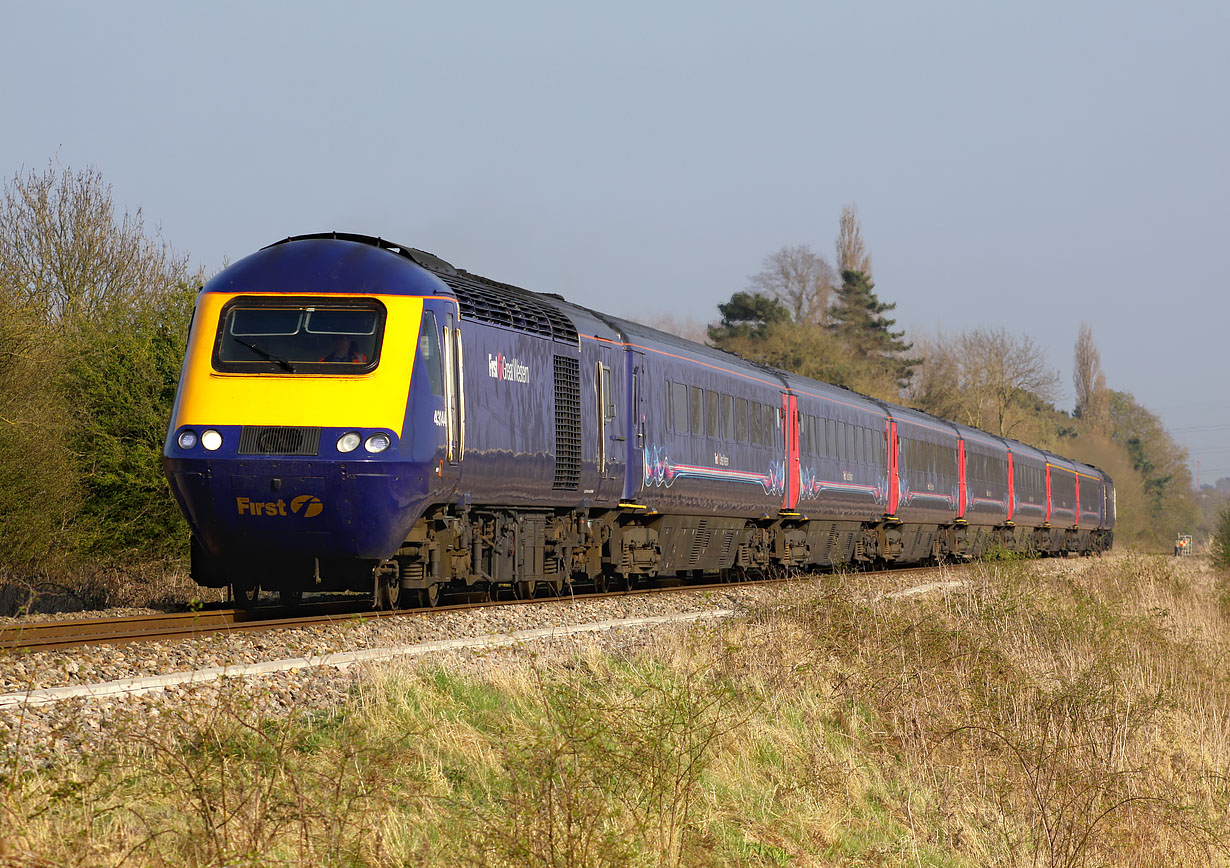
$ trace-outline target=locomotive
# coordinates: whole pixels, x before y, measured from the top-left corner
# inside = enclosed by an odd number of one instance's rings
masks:
[[[230,588],[239,603],[250,605],[265,588],[293,602],[305,591],[369,590],[378,608],[437,604],[446,589],[528,596],[584,587],[627,587],[656,576],[762,576],[802,569],[975,558],[993,547],[1045,555],[1102,552],[1112,544],[1116,504],[1112,479],[1097,468],[901,406],[752,362],[627,320],[472,274],[424,251],[361,235],[332,233],[287,237],[227,267],[200,289],[164,452],[165,473],[192,530],[191,575],[201,586]]]

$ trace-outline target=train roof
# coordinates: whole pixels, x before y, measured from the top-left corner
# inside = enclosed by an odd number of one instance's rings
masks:
[[[265,292],[271,277],[283,285],[293,285],[306,292],[360,294],[450,295],[457,298],[462,317],[534,334],[575,346],[582,337],[625,343],[637,349],[674,356],[875,413],[933,427],[996,448],[1063,463],[1072,468],[1086,468],[1105,476],[1100,468],[913,409],[779,369],[624,318],[605,314],[568,301],[556,293],[540,293],[470,273],[431,253],[376,237],[353,233],[331,232],[291,236],[277,241],[223,269],[202,287],[203,292]]]

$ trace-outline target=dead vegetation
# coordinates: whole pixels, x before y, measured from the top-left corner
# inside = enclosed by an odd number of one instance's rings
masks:
[[[106,755],[65,758],[57,767],[27,768],[8,762],[0,786],[0,864],[171,865],[882,865],[1141,866],[1227,863],[1230,832],[1230,688],[1222,675],[1230,632],[1210,567],[1155,557],[1123,556],[1074,564],[1004,562],[980,566],[955,593],[895,601],[870,595],[854,575],[802,587],[746,618],[665,636],[655,647],[618,657],[584,649],[567,659],[515,656],[375,673],[343,706],[277,717],[263,713],[259,691],[230,689],[215,703],[176,706],[129,724]]]

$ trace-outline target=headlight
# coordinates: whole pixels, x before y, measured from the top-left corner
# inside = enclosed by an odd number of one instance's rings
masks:
[[[349,453],[358,448],[362,440],[361,436],[356,432],[347,432],[338,439],[336,446],[337,450],[342,453]]]
[[[391,446],[391,441],[388,435],[381,432],[378,432],[368,437],[365,443],[365,448],[368,452],[375,453],[383,452]]]
[[[202,433],[200,440],[201,444],[206,450],[215,451],[222,445],[222,436],[218,431],[210,429]]]
[[[180,448],[184,450],[189,450],[195,447],[198,441],[198,438],[195,432],[191,430],[184,430],[179,436],[177,441]]]

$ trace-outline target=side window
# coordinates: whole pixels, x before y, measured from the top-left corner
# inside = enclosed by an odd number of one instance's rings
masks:
[[[679,433],[689,433],[689,427],[688,390],[686,385],[678,383],[671,383],[671,396],[674,425],[674,432]]]
[[[835,420],[828,418],[825,421],[826,445],[826,456],[832,458],[837,458],[837,426]]]
[[[721,437],[727,440],[732,440],[734,435],[733,414],[733,401],[730,395],[726,394],[720,395],[721,427]]]
[[[807,425],[807,415],[800,413],[798,417],[798,425],[799,453],[810,452],[808,444],[809,429]]]
[[[760,445],[763,443],[762,416],[762,409],[761,405],[755,402],[751,402],[750,407],[750,440],[753,445]]]
[[[704,435],[703,405],[703,390],[698,387],[689,387],[690,413],[691,427],[690,429],[693,434]]]
[[[855,462],[860,464],[865,463],[865,454],[863,436],[863,429],[859,426],[853,426],[852,431],[854,438],[854,449],[852,450]]]
[[[444,396],[442,361],[439,343],[439,332],[434,312],[428,310],[423,313],[418,350],[420,362],[427,375],[432,396],[440,397]]]
[[[735,400],[736,415],[735,419],[736,427],[736,438],[738,442],[747,442],[749,434],[749,417],[748,403],[747,399],[741,398]]]
[[[673,419],[671,411],[671,382],[665,379],[665,391],[664,395],[665,409],[665,419],[668,430],[673,430]]]
[[[705,407],[707,435],[712,438],[717,438],[719,431],[719,416],[718,412],[719,402],[719,397],[718,393],[706,389],[705,394],[706,409]]]

